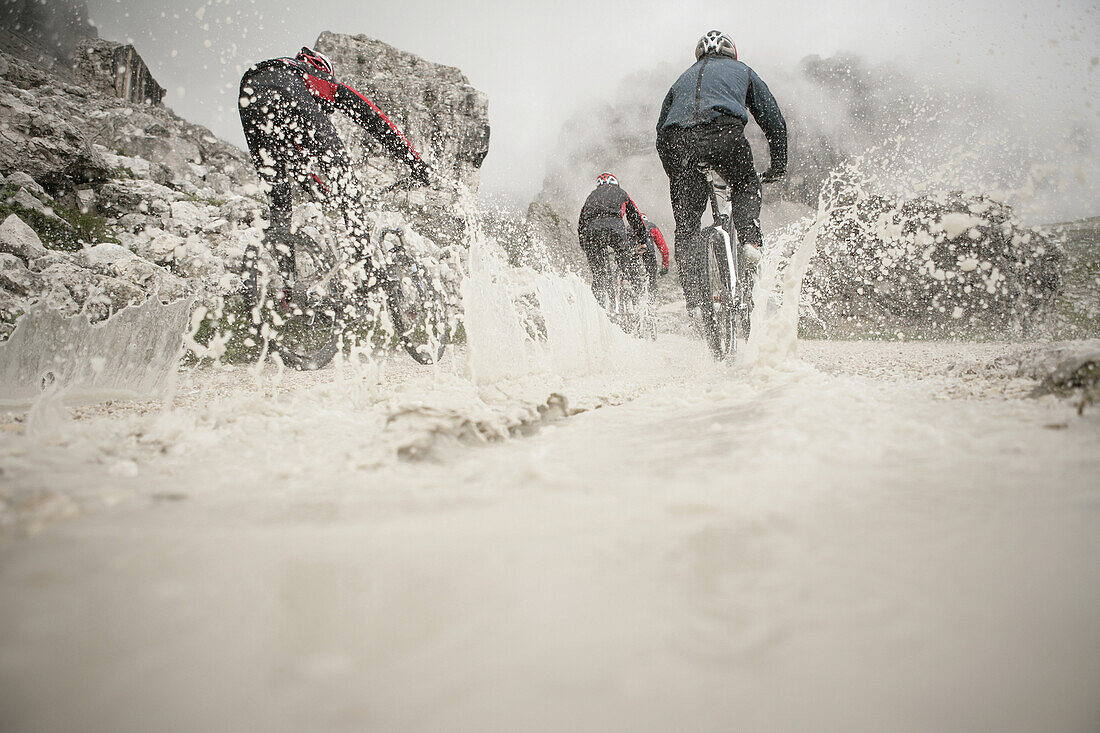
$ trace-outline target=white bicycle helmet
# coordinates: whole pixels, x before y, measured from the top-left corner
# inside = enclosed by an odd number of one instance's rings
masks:
[[[608,185],[608,184],[615,185],[619,185],[616,177],[610,173],[602,173],[597,177],[596,182],[597,186]]]
[[[724,55],[736,60],[737,56],[736,46],[730,37],[718,30],[711,30],[704,35],[698,42],[696,47],[695,54],[697,60],[701,58],[705,55],[716,54]]]

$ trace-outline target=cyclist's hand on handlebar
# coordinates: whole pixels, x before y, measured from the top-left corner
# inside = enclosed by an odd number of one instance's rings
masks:
[[[761,183],[771,183],[779,181],[785,177],[787,173],[785,169],[775,169],[774,167],[770,167],[760,175],[759,179]]]
[[[659,275],[663,276],[667,275],[669,272],[669,268],[667,267],[661,267],[659,271]]]

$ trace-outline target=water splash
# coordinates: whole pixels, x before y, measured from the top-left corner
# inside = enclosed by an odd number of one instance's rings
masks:
[[[151,296],[141,305],[124,308],[103,322],[92,324],[85,313],[67,317],[42,305],[35,306],[22,316],[10,338],[0,345],[0,404],[12,406],[31,404],[47,388],[62,392],[67,400],[99,400],[119,397],[136,398],[160,398],[170,391],[179,360],[193,300],[184,299],[168,304],[162,304],[157,296]]]
[[[503,246],[485,234],[474,214],[477,206],[468,203],[468,230],[471,234],[468,272],[462,286],[463,321],[469,345],[468,368],[475,382],[488,383],[511,377],[539,373],[572,376],[601,372],[628,364],[641,345],[612,323],[595,299],[588,284],[574,273],[558,273],[546,262],[533,258],[534,266],[510,264]]]

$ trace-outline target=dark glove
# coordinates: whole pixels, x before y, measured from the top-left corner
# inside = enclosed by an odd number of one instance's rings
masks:
[[[429,185],[429,176],[430,170],[426,164],[420,163],[422,164],[413,167],[411,172],[412,174],[412,179],[422,186],[426,186]]]
[[[785,169],[778,169],[771,167],[761,174],[759,179],[761,183],[769,183],[778,181],[785,177],[787,173]]]
[[[669,270],[670,269],[666,266],[660,268],[659,273],[662,277],[668,274]]]

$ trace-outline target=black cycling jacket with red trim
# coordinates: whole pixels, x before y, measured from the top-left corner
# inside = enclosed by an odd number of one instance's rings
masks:
[[[626,192],[619,185],[608,184],[599,186],[591,192],[582,207],[578,223],[578,234],[583,238],[585,230],[591,227],[616,221],[627,223],[639,241],[645,241],[648,235],[648,231],[641,217],[640,211]]]
[[[284,68],[301,74],[309,91],[327,113],[340,110],[379,141],[388,152],[409,165],[413,178],[423,184],[428,184],[428,167],[411,143],[397,126],[370,100],[360,92],[309,64],[290,58],[275,58],[255,64],[245,75],[254,70],[273,68]]]

